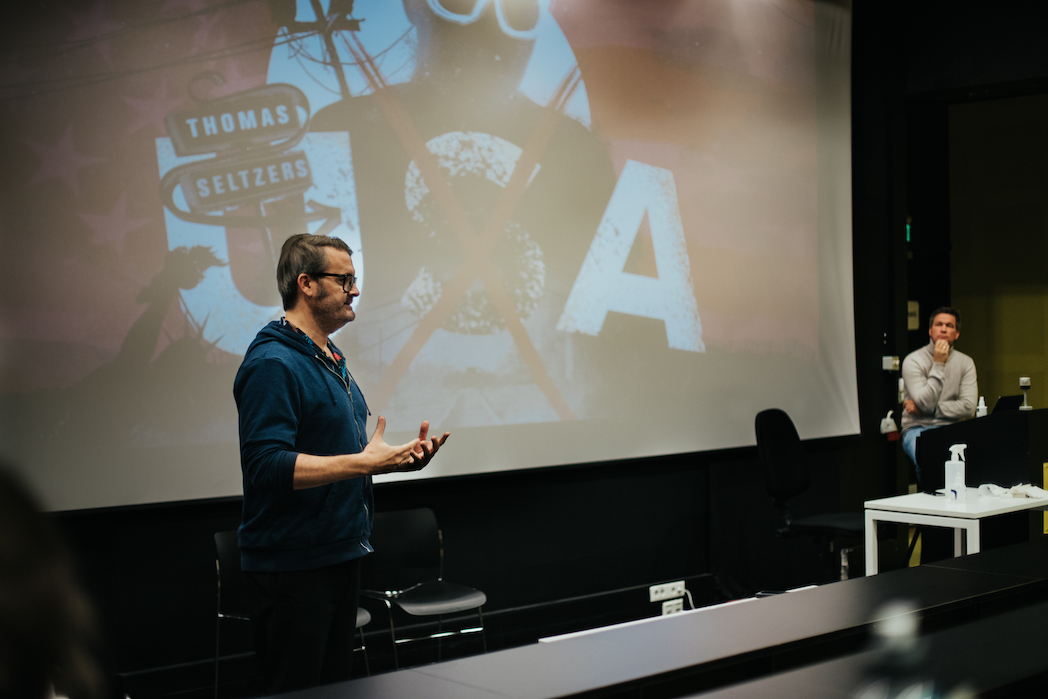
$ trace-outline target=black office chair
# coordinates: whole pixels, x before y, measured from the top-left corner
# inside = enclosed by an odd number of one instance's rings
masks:
[[[486,596],[482,591],[443,579],[443,539],[434,512],[427,508],[392,512],[376,513],[373,530],[370,540],[375,552],[365,558],[362,570],[362,596],[378,600],[386,606],[393,645],[395,666],[399,668],[397,645],[420,640],[439,639],[453,635],[480,633],[483,649],[487,652],[482,607],[486,602]],[[398,638],[393,615],[393,607],[415,617],[438,616],[438,632],[423,636]],[[478,625],[450,631],[443,630],[443,616],[476,609]]]
[[[223,620],[231,620],[245,622],[250,622],[246,588],[240,565],[240,555],[237,543],[237,530],[215,532],[217,591],[216,595],[217,605],[215,637],[215,698],[219,697],[220,633]]]
[[[840,557],[840,580],[848,579],[848,553],[861,546],[837,547],[837,539],[864,540],[864,515],[860,513],[841,512],[821,514],[798,518],[793,517],[790,510],[790,501],[807,490],[811,481],[810,471],[795,426],[788,414],[778,409],[768,409],[757,414],[755,424],[758,452],[766,488],[780,514],[780,522],[776,532],[777,536],[784,538],[808,536],[823,540],[831,559],[836,547]]]
[[[218,699],[219,691],[220,638],[222,620],[250,621],[246,585],[241,567],[237,536],[237,530],[216,532],[214,536],[216,551],[217,597],[215,661],[215,697]],[[371,621],[371,614],[365,609],[358,607],[355,626],[360,635],[360,647],[354,649],[362,652],[364,660],[366,674],[371,675],[362,628]]]

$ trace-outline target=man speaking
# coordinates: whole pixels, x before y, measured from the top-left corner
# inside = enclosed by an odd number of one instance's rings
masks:
[[[256,652],[263,666],[266,690],[274,693],[350,679],[361,558],[371,551],[369,540],[373,517],[371,475],[396,471],[422,469],[449,437],[428,439],[428,422],[422,422],[418,438],[396,447],[383,440],[385,420],[379,415],[372,439],[366,437],[367,405],[347,367],[346,358],[328,337],[356,317],[352,304],[358,293],[350,248],[339,238],[301,234],[285,240],[277,266],[277,280],[286,316],[263,327],[247,350],[233,387],[238,408],[244,500],[238,539],[251,602]]]
[[[978,398],[977,374],[974,362],[969,356],[953,348],[959,336],[961,321],[959,311],[943,306],[932,313],[929,322],[930,343],[906,356],[902,366],[904,385],[902,421],[902,440],[904,450],[915,466],[919,485],[921,481],[921,466],[916,459],[916,444],[918,436],[925,430],[974,417]]]

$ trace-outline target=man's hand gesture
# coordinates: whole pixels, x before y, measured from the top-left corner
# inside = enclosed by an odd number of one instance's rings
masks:
[[[366,457],[371,466],[370,473],[374,475],[397,471],[410,470],[418,470],[413,467],[415,461],[414,455],[419,446],[419,439],[414,440],[408,443],[397,446],[388,445],[384,440],[384,431],[386,424],[384,416],[378,416],[375,432],[363,451],[362,456]]]
[[[420,470],[427,465],[449,436],[446,431],[441,438],[428,439],[429,421],[422,421],[419,437],[407,443],[397,446],[388,445],[384,440],[385,418],[380,415],[377,420],[375,432],[362,453],[373,463],[372,475],[394,472]]]
[[[426,466],[436,454],[439,449],[446,441],[450,433],[446,432],[439,438],[428,439],[428,433],[429,425],[428,421],[422,421],[418,438],[416,441],[418,445],[413,452],[413,457],[418,465],[414,470],[420,469]]]

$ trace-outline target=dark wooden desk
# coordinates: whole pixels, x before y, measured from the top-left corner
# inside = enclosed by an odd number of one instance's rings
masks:
[[[806,664],[826,662],[864,648],[875,612],[884,602],[902,597],[912,600],[919,612],[942,627],[980,619],[983,605],[999,605],[1002,599],[1016,598],[1032,589],[1044,591],[1048,572],[1030,567],[1022,576],[1022,555],[1012,553],[1012,573],[976,569],[982,556],[1002,554],[993,551],[964,558],[969,567],[923,566],[735,604],[718,606],[579,636],[415,668],[289,695],[311,699],[333,699],[350,696],[365,699],[399,699],[416,696],[437,699],[542,699],[580,695],[613,696],[643,687],[672,688],[676,696],[790,669]]]
[[[925,646],[925,657],[911,678],[916,682],[933,683],[937,690],[936,696],[944,696],[962,682],[980,697],[992,691],[999,696],[1045,696],[1044,678],[1048,672],[1048,655],[1043,651],[1048,645],[1048,601],[1035,605],[928,635],[922,639]],[[842,658],[714,691],[689,695],[706,699],[854,699],[875,679],[868,670],[878,657],[875,651],[866,651]]]

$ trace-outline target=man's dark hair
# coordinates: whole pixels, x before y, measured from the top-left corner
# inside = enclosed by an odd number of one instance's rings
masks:
[[[932,312],[929,318],[929,329],[933,326],[936,316],[940,314],[949,314],[955,317],[956,330],[960,332],[961,326],[961,317],[960,312],[953,308],[949,307],[940,307]]]
[[[345,242],[338,238],[319,235],[299,234],[289,237],[283,244],[277,267],[277,277],[278,289],[281,295],[284,311],[293,307],[297,300],[298,291],[297,280],[300,274],[314,275],[324,272],[328,263],[323,248],[332,248],[343,251],[351,255],[352,251]]]

